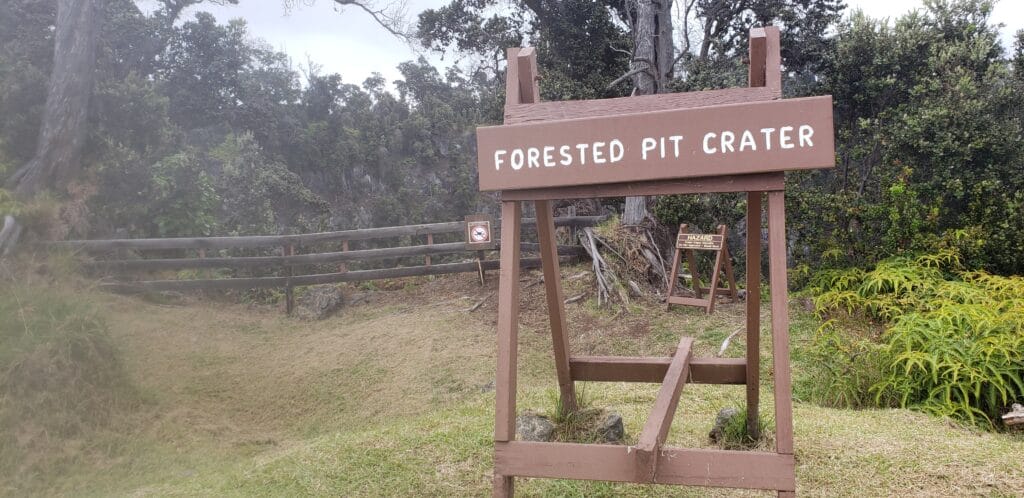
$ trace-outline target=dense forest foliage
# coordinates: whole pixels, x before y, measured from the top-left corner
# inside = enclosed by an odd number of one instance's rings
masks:
[[[31,199],[0,190],[0,209],[36,221],[36,237],[171,236],[285,233],[450,220],[492,208],[493,200],[476,192],[474,127],[501,121],[505,46],[538,46],[545,100],[626,96],[637,84],[633,61],[636,2],[564,0],[460,0],[420,13],[413,38],[424,49],[457,55],[458,65],[441,71],[422,59],[400,64],[402,79],[390,83],[377,75],[357,84],[323,72],[313,63],[299,69],[284,55],[253,39],[242,19],[219,24],[211,14],[162,8],[146,13],[130,0],[98,1],[98,40],[86,138],[79,172]],[[801,269],[865,264],[892,255],[956,247],[968,266],[1004,273],[1024,273],[1024,105],[1024,34],[1017,34],[1015,47],[1001,47],[989,2],[978,0],[928,0],[921,9],[889,22],[846,11],[840,0],[741,1],[689,0],[682,2],[672,62],[659,90],[684,91],[746,85],[746,30],[769,22],[781,26],[786,96],[833,94],[838,154],[835,170],[789,174],[791,256]],[[34,156],[54,57],[55,2],[12,0],[0,4],[0,175],[7,178]],[[653,212],[661,223],[691,222],[708,229],[720,222],[742,230],[743,199],[735,195],[652,199]]]

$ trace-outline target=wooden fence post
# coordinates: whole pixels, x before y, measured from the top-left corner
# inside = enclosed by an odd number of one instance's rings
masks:
[[[347,264],[343,262],[338,265],[338,272],[343,273],[348,271]],[[342,243],[342,252],[349,252],[349,241],[345,239]]]
[[[293,276],[293,265],[287,265],[286,295],[286,314],[291,317],[294,307],[294,298],[293,287],[291,279]],[[294,256],[294,244],[289,244],[288,246],[283,248],[283,250],[287,256]]]
[[[433,245],[433,234],[428,233],[426,237],[427,237],[427,242],[425,243],[429,246]],[[425,266],[429,267],[430,265],[431,267],[431,258],[430,254],[426,254],[428,255],[425,255]]]

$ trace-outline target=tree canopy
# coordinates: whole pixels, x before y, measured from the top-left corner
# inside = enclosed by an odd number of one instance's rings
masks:
[[[377,75],[358,83],[322,71],[314,62],[298,69],[287,56],[254,39],[243,19],[222,23],[200,9],[180,19],[181,8],[197,1],[167,2],[147,15],[129,0],[101,2],[92,87],[80,173],[55,188],[56,198],[84,202],[89,222],[75,228],[79,235],[169,236],[307,231],[448,220],[492,208],[491,199],[476,192],[474,127],[501,121],[504,98],[504,48],[529,44],[538,48],[544,100],[599,98],[629,95],[635,83],[627,76],[634,58],[636,2],[564,0],[456,0],[418,15],[412,35],[423,48],[455,56],[456,65],[440,70],[423,58],[402,63],[400,80],[390,82]],[[668,92],[746,85],[746,35],[751,26],[771,23],[781,26],[785,95],[834,95],[838,161],[835,170],[788,175],[794,260],[809,265],[859,265],[888,255],[954,246],[986,269],[1024,273],[1024,182],[1022,120],[1024,105],[1024,32],[1016,34],[1015,47],[1001,47],[988,0],[927,0],[921,9],[887,22],[846,10],[841,0],[684,0],[677,6]],[[55,2],[13,0],[0,4],[0,173],[7,178],[36,155],[54,56]],[[666,225],[686,221],[710,228],[719,222],[735,226],[744,209],[741,197],[660,198],[654,212]]]

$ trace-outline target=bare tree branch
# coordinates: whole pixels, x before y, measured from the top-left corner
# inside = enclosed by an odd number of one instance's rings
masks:
[[[620,83],[632,77],[641,72],[647,71],[648,73],[652,73],[651,72],[649,67],[639,67],[629,71],[612,82],[607,86],[607,89],[610,90]],[[655,75],[651,74],[652,78]]]
[[[405,18],[407,7],[405,1],[399,1],[387,4],[381,8],[376,8],[374,1],[352,0],[334,0],[335,4],[342,6],[355,6],[367,13],[382,27],[391,34],[404,41],[409,42],[411,37],[407,30]]]

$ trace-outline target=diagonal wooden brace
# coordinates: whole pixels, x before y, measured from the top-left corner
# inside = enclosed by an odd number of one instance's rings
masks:
[[[666,439],[673,420],[681,392],[688,376],[693,337],[682,337],[656,398],[652,411],[643,428],[637,445],[633,449],[636,453],[636,482],[654,482],[657,466],[657,457],[662,445]]]

